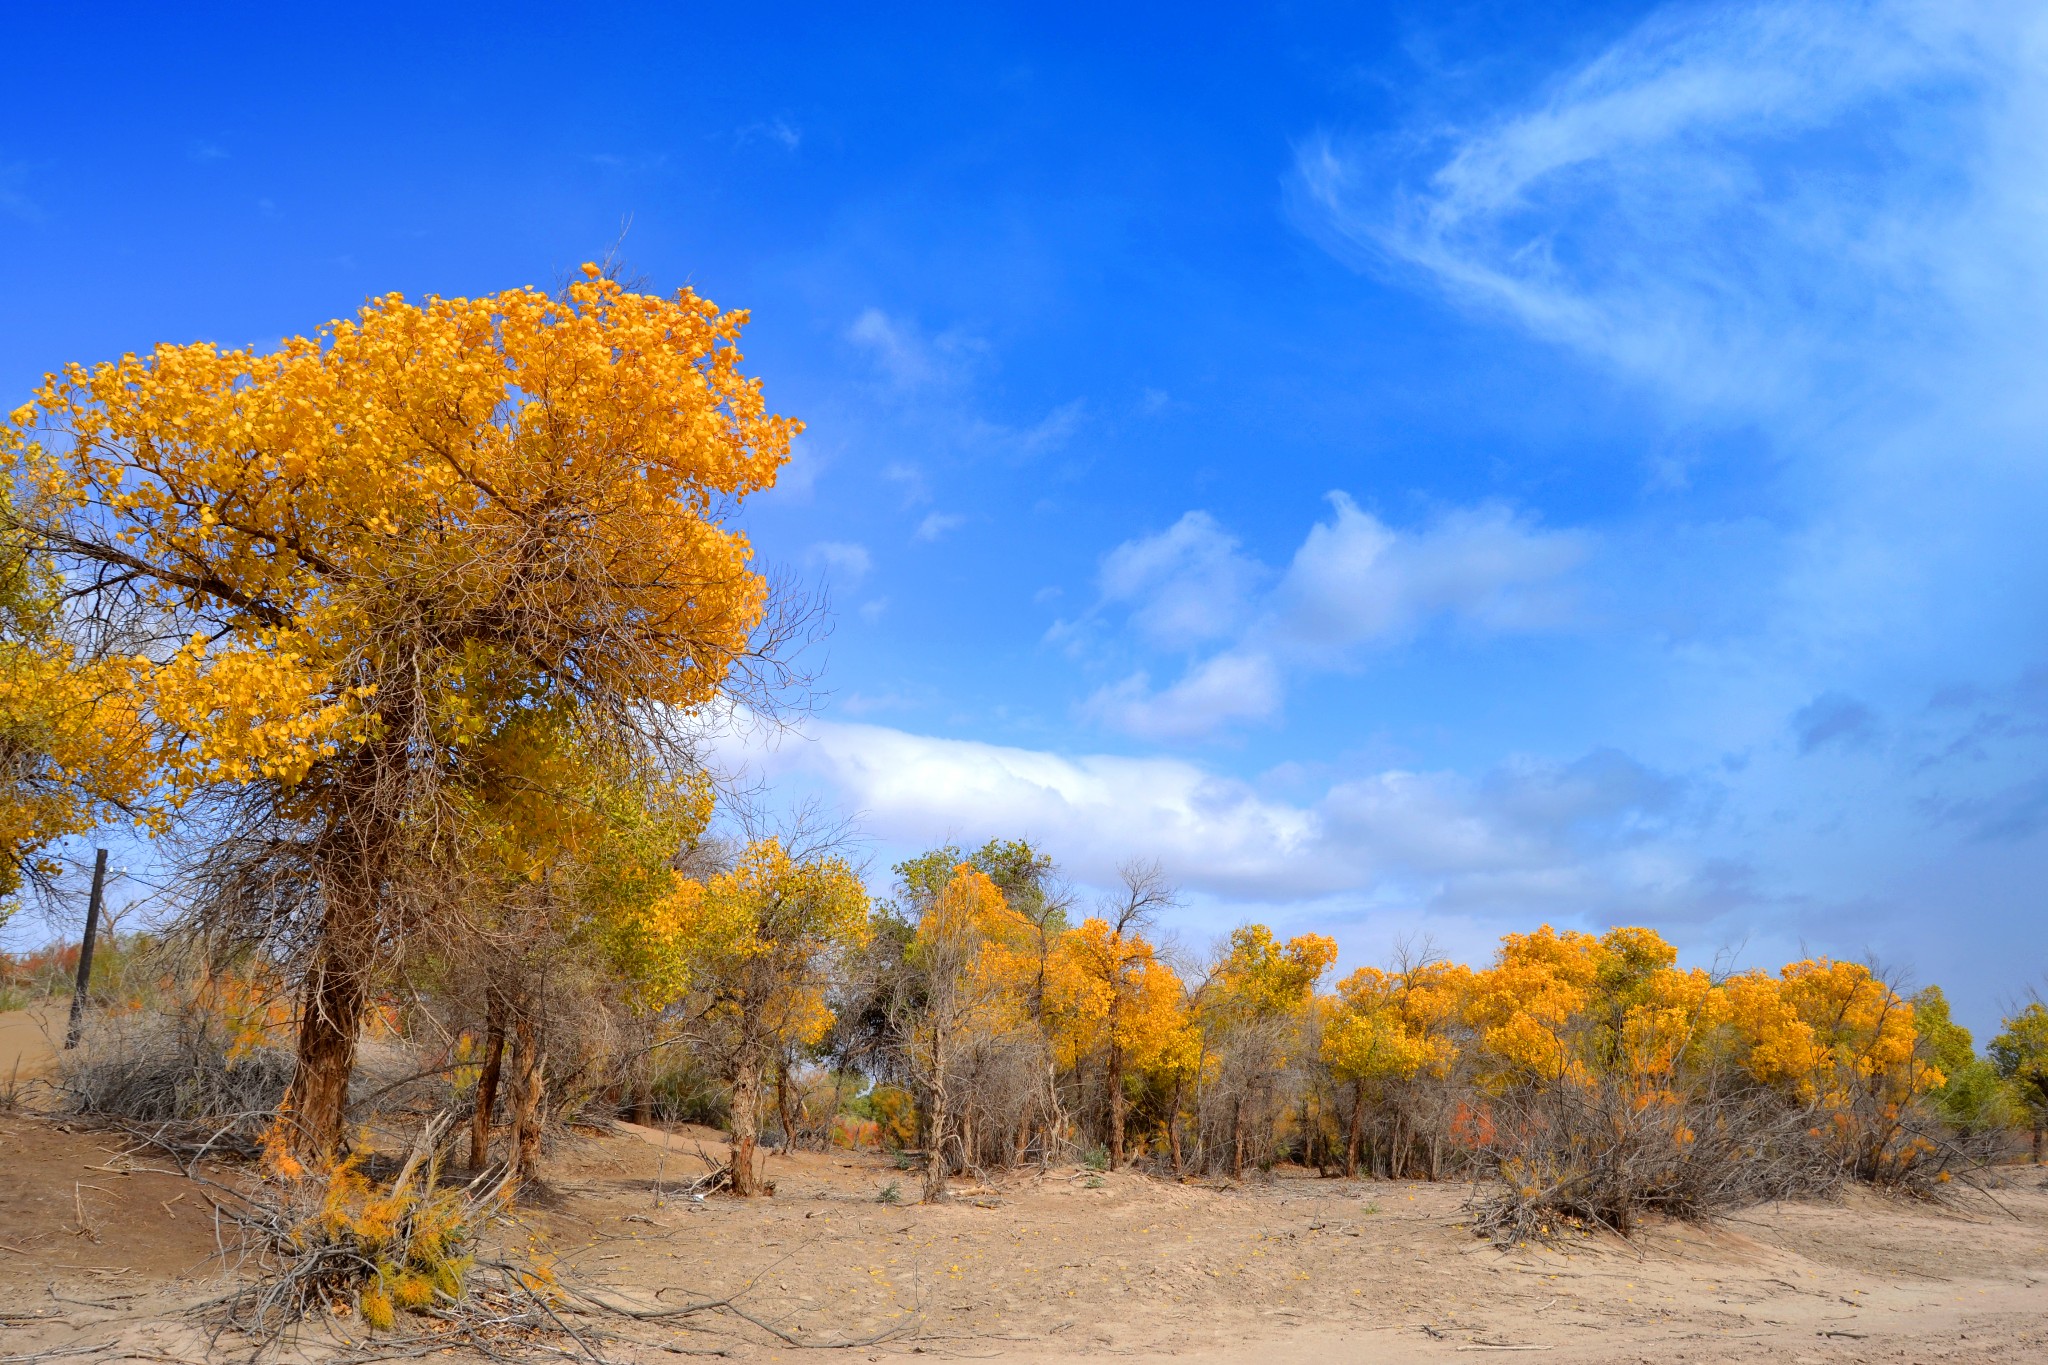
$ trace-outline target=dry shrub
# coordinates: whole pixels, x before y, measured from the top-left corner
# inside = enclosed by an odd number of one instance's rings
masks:
[[[190,1001],[185,1006],[93,1016],[77,1048],[60,1054],[56,1085],[66,1108],[76,1114],[106,1121],[170,1144],[252,1154],[257,1136],[275,1113],[293,1072],[289,1048],[267,1041],[249,1042],[221,1014]]]
[[[1614,1081],[1523,1086],[1488,1104],[1478,1160],[1496,1182],[1471,1202],[1475,1230],[1503,1242],[1554,1238],[1573,1231],[1604,1229],[1627,1235],[1649,1214],[1700,1222],[1726,1210],[1785,1197],[1825,1195],[1837,1191],[1849,1173],[1811,1116],[1765,1090],[1690,1096]]]
[[[2008,1143],[2004,1134],[1957,1135],[1920,1104],[1883,1105],[1871,1100],[1837,1109],[1806,1104],[1764,1086],[1680,1093],[1612,1080],[1521,1087],[1487,1104],[1480,1163],[1496,1182],[1471,1204],[1475,1229],[1502,1242],[1553,1238],[1575,1230],[1604,1229],[1627,1235],[1649,1214],[1698,1222],[1737,1208],[1778,1199],[1832,1196],[1853,1180],[1890,1194],[1939,1200],[1973,1185],[1973,1178],[2001,1157]]]

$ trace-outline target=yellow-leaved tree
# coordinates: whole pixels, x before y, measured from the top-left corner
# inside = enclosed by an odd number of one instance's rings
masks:
[[[1442,1076],[1455,1060],[1455,1049],[1445,1030],[1470,974],[1464,969],[1432,961],[1390,971],[1361,966],[1339,982],[1323,1029],[1322,1058],[1336,1080],[1350,1083],[1352,1094],[1346,1130],[1344,1168],[1347,1178],[1357,1174],[1367,1101],[1426,1072]],[[1398,1135],[1392,1146],[1401,1147]]]
[[[989,874],[964,861],[940,878],[915,862],[904,865],[919,881],[904,880],[916,926],[905,955],[891,1010],[903,1067],[917,1100],[925,1147],[922,1196],[930,1203],[946,1199],[948,1173],[956,1155],[964,1164],[972,1158],[960,1128],[958,1068],[963,1055],[980,1039],[1008,1031],[1034,1028],[1028,991],[1036,970],[1034,925],[1015,909]]]
[[[63,586],[48,558],[37,554],[19,523],[33,519],[33,508],[15,505],[8,471],[0,467],[0,504],[9,514],[0,526],[0,923],[25,880],[40,882],[57,871],[45,852],[61,838],[87,831],[111,812],[130,805],[148,785],[151,770],[133,692],[130,660],[108,650],[105,636],[83,628],[67,629],[60,607]]]
[[[480,298],[374,298],[358,316],[265,352],[178,344],[52,375],[0,432],[0,447],[24,478],[26,543],[87,589],[82,610],[126,614],[147,645],[133,655],[137,701],[172,809],[203,799],[221,860],[203,884],[234,892],[215,910],[242,917],[292,953],[303,974],[296,1067],[285,1109],[302,1155],[336,1149],[359,1027],[378,966],[447,907],[421,903],[417,867],[445,856],[450,804],[479,745],[538,709],[550,712],[590,751],[620,758],[662,746],[677,716],[765,675],[752,665],[777,655],[776,614],[745,537],[725,523],[740,499],[772,485],[798,424],[766,412],[758,383],[742,375],[736,343],[745,318],[684,291],[666,298],[631,292],[592,267],[556,295],[522,288]]]
[[[1232,1093],[1227,1141],[1230,1176],[1240,1178],[1255,1137],[1262,1151],[1269,1147],[1278,1107],[1278,1078],[1306,1050],[1305,1026],[1315,1005],[1315,989],[1338,955],[1334,939],[1311,933],[1280,942],[1266,925],[1251,924],[1235,930],[1196,1000],[1209,1067]]]
[[[1142,936],[1162,912],[1178,903],[1158,864],[1134,863],[1121,869],[1122,894],[1102,915],[1090,917],[1059,939],[1058,953],[1071,968],[1072,1001],[1065,1013],[1069,1028],[1077,1034],[1076,1060],[1091,1054],[1099,1058],[1108,1106],[1108,1165],[1113,1171],[1124,1164],[1127,1099],[1124,1082],[1129,1068],[1145,1069],[1168,1055],[1180,1040],[1185,1022],[1180,979],[1158,958],[1156,947]]]
[[[732,870],[702,881],[688,880],[646,910],[647,978],[655,995],[688,1001],[690,1031],[701,1052],[729,1086],[733,1193],[749,1197],[766,1191],[756,1162],[763,1088],[770,1067],[789,1046],[816,1043],[833,1023],[825,993],[842,958],[865,944],[869,931],[869,897],[855,870],[837,856],[796,857],[776,838],[750,842]]]

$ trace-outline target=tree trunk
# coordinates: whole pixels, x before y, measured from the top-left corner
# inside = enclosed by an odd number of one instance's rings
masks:
[[[778,1118],[783,1134],[783,1149],[786,1154],[796,1148],[797,1129],[790,1104],[789,1089],[789,1063],[786,1055],[779,1059],[775,1090]]]
[[[759,1062],[751,1056],[743,1056],[736,1064],[733,1072],[730,1112],[731,1158],[731,1179],[733,1194],[742,1197],[754,1197],[762,1193],[756,1168],[761,1080]]]
[[[947,1166],[944,1148],[948,1129],[952,1121],[947,1085],[948,1027],[934,1019],[929,1025],[930,1034],[923,1061],[929,1066],[919,1110],[925,1139],[925,1161],[923,1175],[923,1200],[929,1204],[947,1200]]]
[[[1347,1179],[1356,1178],[1358,1168],[1362,1135],[1364,1107],[1364,1092],[1362,1079],[1355,1081],[1347,1131],[1347,1140],[1344,1164],[1344,1174]]]
[[[1110,1122],[1109,1143],[1109,1169],[1113,1171],[1121,1168],[1124,1163],[1126,1106],[1123,1083],[1124,1077],[1124,1059],[1121,1047],[1112,1041],[1107,1053],[1105,1081],[1109,1091]]]
[[[469,1166],[472,1171],[481,1170],[488,1158],[489,1134],[499,1086],[505,1042],[503,997],[492,987],[487,990],[486,1044],[475,1096],[475,1111],[472,1116]]]
[[[2044,1144],[2044,1133],[2048,1133],[2048,1129],[2036,1124],[2032,1131],[2032,1158],[2035,1165],[2042,1164]]]
[[[1183,1176],[1184,1168],[1181,1133],[1181,1105],[1183,1093],[1183,1082],[1177,1079],[1171,1106],[1169,1110],[1167,1127],[1173,1175],[1177,1180]]]
[[[513,1063],[509,1099],[513,1130],[512,1173],[515,1186],[537,1179],[539,1166],[545,1059],[537,1038],[537,1031],[531,1018],[522,1012],[515,1015],[513,1027]]]
[[[1234,1098],[1233,1109],[1230,1168],[1229,1173],[1232,1180],[1242,1179],[1244,1164],[1244,1096],[1240,1094]]]
[[[930,1087],[927,1121],[925,1164],[923,1180],[923,1198],[928,1204],[947,1200],[947,1167],[944,1148],[950,1117],[945,1085],[941,1083]]]
[[[323,1161],[339,1156],[342,1145],[348,1087],[367,1001],[369,966],[368,936],[357,923],[368,910],[349,897],[333,897],[327,902],[318,949],[305,983],[298,1034],[295,1070],[279,1112],[291,1150],[303,1161]]]

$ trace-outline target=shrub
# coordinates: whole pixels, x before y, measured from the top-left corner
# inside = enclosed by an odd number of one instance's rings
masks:
[[[1627,1235],[1650,1213],[1699,1222],[1721,1212],[1767,1200],[1833,1192],[1846,1178],[1845,1165],[1810,1117],[1760,1088],[1732,1095],[1686,1094],[1611,1081],[1522,1087],[1489,1105],[1480,1161],[1495,1180],[1471,1205],[1475,1230],[1503,1242],[1554,1238],[1569,1232],[1599,1228]]]
[[[94,1016],[77,1049],[60,1054],[57,1084],[71,1112],[164,1132],[212,1129],[218,1140],[253,1152],[253,1141],[277,1109],[293,1071],[290,1051],[274,1042],[237,1040],[226,1019],[197,1006],[173,1012],[142,1011]]]
[[[273,1126],[264,1136],[266,1177],[228,1212],[245,1233],[244,1252],[254,1255],[262,1272],[226,1302],[228,1322],[243,1332],[274,1335],[313,1312],[352,1309],[374,1330],[392,1330],[400,1312],[415,1312],[464,1299],[478,1235],[504,1202],[505,1176],[450,1189],[441,1189],[438,1143],[453,1122],[445,1116],[424,1127],[405,1160],[388,1182],[371,1178],[363,1154],[308,1171],[288,1154],[281,1131]]]

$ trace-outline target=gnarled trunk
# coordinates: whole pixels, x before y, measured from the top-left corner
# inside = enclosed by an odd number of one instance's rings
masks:
[[[482,1067],[478,1080],[471,1123],[469,1165],[472,1171],[481,1170],[488,1158],[490,1128],[499,1086],[505,1045],[505,1022],[503,997],[495,988],[487,988],[486,1039]]]
[[[927,1139],[923,1177],[923,1199],[929,1203],[941,1202],[947,1199],[947,1162],[944,1149],[951,1118],[945,1086],[942,1082],[930,1087],[926,1109]]]
[[[730,1126],[731,1148],[731,1185],[734,1195],[752,1197],[763,1193],[756,1166],[757,1158],[761,1078],[759,1062],[750,1056],[744,1056],[735,1065],[731,1081]]]
[[[514,1016],[514,1063],[509,1097],[513,1127],[512,1175],[516,1184],[523,1184],[538,1177],[545,1057],[538,1044],[537,1032],[531,1019],[522,1012]]]
[[[323,914],[321,938],[303,988],[294,1073],[279,1114],[291,1149],[302,1161],[330,1160],[341,1154],[348,1089],[367,1001],[371,963],[372,915],[367,904],[356,894],[330,894]]]

